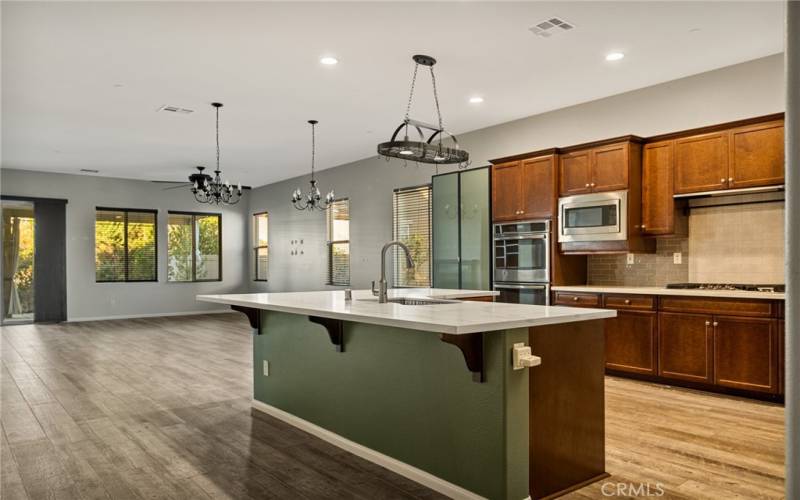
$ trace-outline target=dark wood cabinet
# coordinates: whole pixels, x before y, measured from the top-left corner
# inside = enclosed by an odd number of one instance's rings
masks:
[[[493,220],[502,221],[515,220],[519,218],[520,179],[520,174],[521,164],[518,160],[513,162],[499,164],[492,166],[492,204]]]
[[[657,375],[657,328],[658,324],[656,312],[618,310],[616,318],[607,319],[605,327],[606,339],[606,369],[650,375]]]
[[[493,182],[492,186],[493,214],[493,221],[507,221],[542,218],[548,218],[554,215],[556,203],[555,168],[556,155],[551,154],[542,156],[496,164],[492,168]]]
[[[674,188],[673,179],[674,141],[662,141],[646,144],[643,149],[642,186],[642,223],[641,227],[643,234],[656,236],[665,235],[684,234],[686,230],[686,221],[677,213],[676,203],[673,197]],[[681,222],[676,226],[676,222]]]
[[[570,292],[556,291],[553,295],[553,305],[560,305],[582,307],[602,307],[602,302],[601,295],[599,294],[583,292]]]
[[[591,189],[592,176],[591,171],[591,150],[583,150],[567,153],[560,155],[559,161],[560,195],[567,196],[579,194],[590,193]]]
[[[715,316],[712,323],[714,336],[714,383],[721,386],[751,391],[778,393],[778,354],[777,321],[770,319],[747,318],[728,316]]]
[[[675,140],[674,153],[674,193],[678,194],[718,190],[727,188],[729,146],[728,142],[729,134],[723,131],[687,137]]]
[[[556,209],[556,175],[555,168],[556,158],[554,154],[521,161],[521,197],[520,204],[523,218],[529,219],[553,217]]]
[[[674,313],[659,313],[658,374],[662,377],[711,384],[713,380],[712,364],[713,360],[713,316],[705,315]]]
[[[778,185],[784,183],[784,123],[782,119],[755,123],[676,139],[674,149],[674,193],[681,194],[728,189]]]
[[[738,128],[731,131],[730,148],[730,154],[731,160],[728,183],[728,188],[743,188],[783,184],[784,180],[784,124],[781,120]]]
[[[559,160],[560,196],[567,196],[595,192],[614,191],[628,189],[631,181],[630,176],[630,169],[640,163],[632,161],[632,154],[638,153],[638,149],[632,152],[631,140],[619,142],[582,149],[569,150],[561,154]]]

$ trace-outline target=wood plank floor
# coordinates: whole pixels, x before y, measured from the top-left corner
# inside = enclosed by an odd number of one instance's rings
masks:
[[[1,457],[0,495],[3,499],[76,498],[136,499],[141,498],[365,499],[442,498],[438,494],[250,408],[252,361],[250,329],[242,315],[227,314],[50,325],[25,325],[2,327],[0,387]],[[607,468],[612,477],[571,494],[567,498],[605,498],[609,492],[618,498],[640,498],[649,484],[651,495],[663,490],[663,498],[783,498],[783,408],[775,405],[613,378],[607,378]]]

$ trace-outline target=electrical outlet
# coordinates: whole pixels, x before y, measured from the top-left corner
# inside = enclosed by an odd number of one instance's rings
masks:
[[[267,360],[263,360],[263,376],[269,376],[269,363]]]
[[[631,265],[635,264],[635,254],[632,253],[628,253],[627,256],[627,265]]]
[[[673,255],[673,263],[676,264],[681,264],[682,262],[682,253],[680,252],[674,252]]]

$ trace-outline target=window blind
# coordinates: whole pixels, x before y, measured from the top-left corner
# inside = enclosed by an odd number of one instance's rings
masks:
[[[258,213],[253,215],[253,232],[254,246],[255,268],[255,280],[260,281],[268,281],[268,258],[269,254],[268,233],[268,213]]]
[[[404,253],[400,249],[394,248],[393,265],[393,282],[395,287],[431,287],[431,185],[425,185],[410,188],[396,189],[393,194],[393,239],[405,243],[408,247],[415,264],[414,268],[407,269]]]
[[[350,255],[349,224],[350,220],[349,205],[349,199],[340,199],[333,202],[327,211],[328,258],[328,269],[327,284],[345,286],[350,285]]]
[[[156,224],[157,212],[153,210],[103,208],[98,207],[96,211],[95,232],[96,282],[122,282],[157,281],[157,260],[156,247],[157,231]]]

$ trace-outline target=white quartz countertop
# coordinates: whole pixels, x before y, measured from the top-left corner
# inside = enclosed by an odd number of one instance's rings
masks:
[[[458,301],[446,304],[424,305],[404,305],[396,303],[379,304],[369,290],[352,290],[352,301],[345,301],[343,290],[329,291],[210,295],[198,295],[196,300],[260,309],[323,317],[364,323],[451,334],[463,334],[609,318],[616,316],[616,312],[611,310],[471,301]],[[403,297],[453,299],[497,295],[497,292],[484,291],[437,289],[394,289],[389,292],[389,298]]]
[[[609,286],[599,286],[580,285],[576,286],[552,286],[551,290],[556,291],[579,292],[631,294],[682,296],[713,297],[751,299],[778,300],[785,300],[785,293],[714,290],[706,290],[668,289],[664,287]]]

